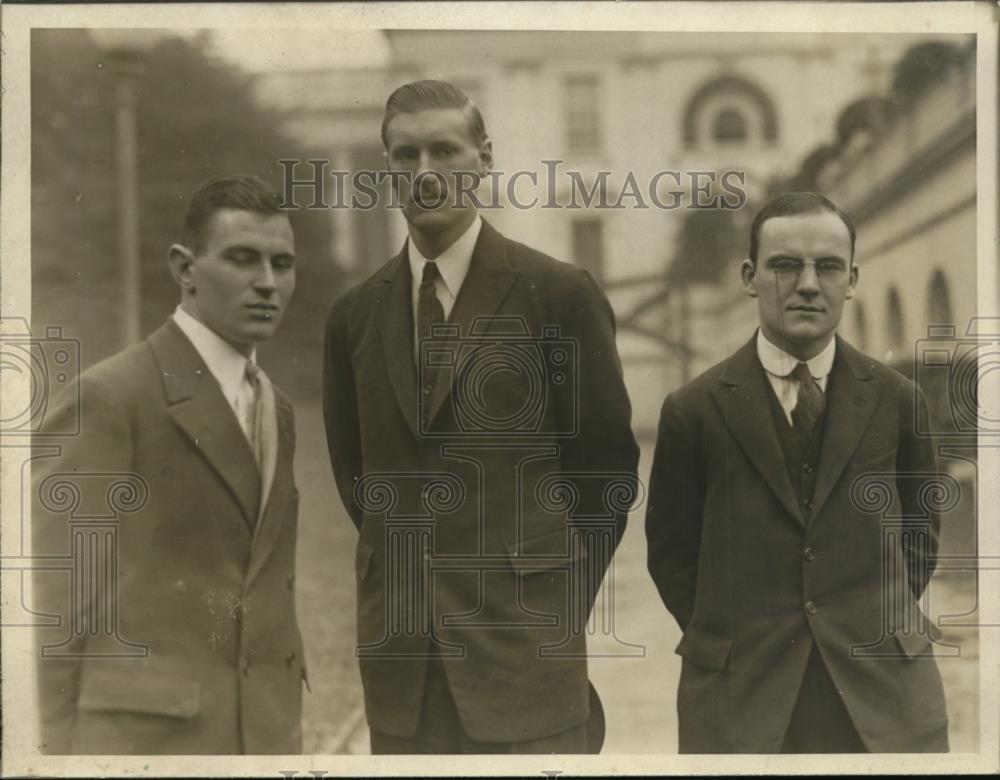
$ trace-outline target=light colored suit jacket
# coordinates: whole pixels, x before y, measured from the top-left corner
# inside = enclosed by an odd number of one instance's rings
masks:
[[[68,429],[67,421],[80,414],[81,435],[38,440],[61,445],[61,454],[34,460],[33,555],[79,559],[72,571],[38,571],[33,607],[60,623],[38,631],[42,750],[51,753],[196,754],[297,753],[301,748],[301,688],[305,673],[302,643],[295,614],[294,575],[298,494],[293,481],[294,425],[291,403],[276,389],[278,456],[267,506],[260,512],[261,478],[252,451],[219,387],[190,342],[171,319],[145,341],[89,369],[47,418],[53,431]],[[93,519],[116,505],[124,511],[101,533]]]

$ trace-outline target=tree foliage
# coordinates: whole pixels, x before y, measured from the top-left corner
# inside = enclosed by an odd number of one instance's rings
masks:
[[[32,40],[32,261],[34,318],[63,324],[68,332],[83,339],[86,365],[119,349],[118,310],[120,291],[113,76],[109,64],[83,29],[34,30]],[[281,188],[279,159],[309,155],[281,131],[282,116],[254,103],[251,76],[209,55],[207,33],[190,39],[166,38],[150,52],[138,84],[137,115],[143,330],[147,333],[159,325],[176,304],[179,295],[165,264],[167,247],[178,239],[189,195],[207,178],[232,173],[252,173]],[[323,316],[337,284],[329,258],[328,215],[322,212],[291,213],[299,258],[297,295],[278,341],[293,347],[291,362],[311,366],[316,356],[315,380],[301,379],[319,385],[318,355]],[[313,349],[317,355],[298,355]]]

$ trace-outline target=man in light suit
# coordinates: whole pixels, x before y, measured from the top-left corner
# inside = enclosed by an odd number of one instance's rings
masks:
[[[638,453],[630,428],[630,409],[615,345],[613,312],[589,274],[504,237],[479,216],[472,204],[455,196],[492,167],[492,148],[479,110],[452,84],[423,80],[397,88],[388,101],[382,129],[388,168],[395,177],[410,236],[401,251],[368,280],[336,299],[327,322],[324,406],[331,460],[341,497],[357,529],[358,652],[373,753],[581,753],[598,749],[588,739],[589,700],[584,625],[624,524],[629,502],[605,499],[614,485],[633,485]]]
[[[86,371],[47,421],[52,431],[65,431],[79,415],[80,435],[56,438],[61,454],[34,461],[33,553],[37,556],[72,556],[74,572],[39,571],[34,609],[59,621],[38,632],[42,751],[49,753],[118,754],[178,754],[299,753],[301,690],[305,672],[293,590],[298,494],[293,481],[294,424],[291,404],[256,364],[255,345],[276,333],[295,287],[294,237],[287,215],[278,210],[276,197],[259,178],[239,176],[208,181],[190,199],[182,242],[169,248],[170,269],[181,290],[181,302],[171,317],[148,338]],[[108,516],[107,503],[122,509],[112,541],[118,551],[90,586],[86,537],[77,533],[89,517]]]
[[[749,258],[741,266],[744,290],[758,301],[760,329],[740,351],[667,397],[662,409],[647,511],[648,568],[665,604],[685,633],[676,651],[683,657],[678,702],[680,750],[686,753],[918,752],[947,751],[947,718],[941,678],[932,655],[932,631],[917,602],[930,576],[938,535],[938,517],[921,492],[937,476],[933,442],[917,436],[917,419],[927,415],[924,397],[909,379],[859,352],[835,334],[846,300],[851,298],[858,280],[852,223],[831,201],[813,193],[795,193],[773,200],[760,211],[752,225]],[[851,491],[873,474],[892,501],[886,517],[902,517],[902,531],[884,534],[883,517]]]

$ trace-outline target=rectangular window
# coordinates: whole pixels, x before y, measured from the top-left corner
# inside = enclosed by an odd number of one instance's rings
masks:
[[[572,224],[572,255],[575,263],[589,272],[599,284],[603,277],[604,245],[603,222],[598,218],[587,217],[574,220]]]
[[[579,154],[597,154],[601,147],[601,121],[599,101],[599,85],[597,75],[574,75],[566,78],[565,85],[567,146],[570,153]]]

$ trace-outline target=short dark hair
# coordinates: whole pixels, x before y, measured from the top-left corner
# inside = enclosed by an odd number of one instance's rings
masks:
[[[837,215],[847,227],[850,235],[852,261],[854,253],[856,230],[850,218],[828,198],[813,192],[802,191],[790,193],[774,198],[760,209],[751,226],[749,256],[751,263],[756,267],[760,230],[767,220],[778,217],[803,215],[827,212]]]
[[[285,213],[279,208],[280,198],[261,178],[249,175],[234,175],[236,176],[218,177],[204,182],[191,197],[184,221],[183,238],[185,245],[196,251],[202,248],[206,230],[214,213],[225,208],[248,211],[267,216]]]
[[[459,109],[465,112],[467,120],[467,127],[474,142],[479,145],[488,138],[483,118],[477,106],[460,88],[448,82],[433,80],[420,80],[402,85],[392,92],[387,101],[381,128],[382,144],[386,146],[386,132],[389,122],[399,114],[438,109]]]

